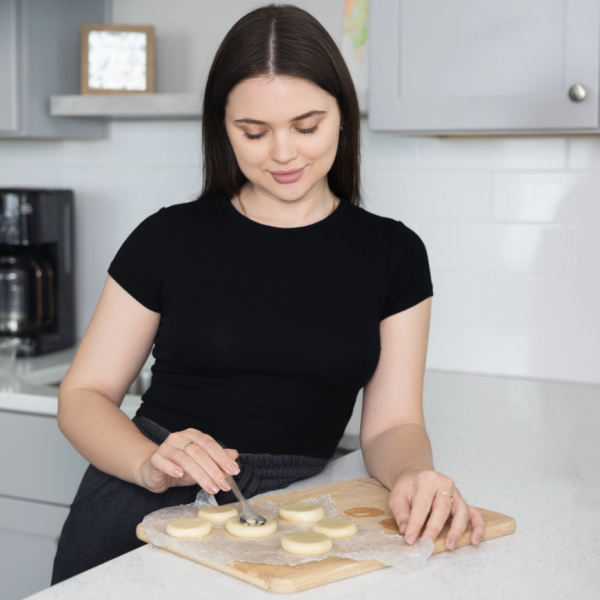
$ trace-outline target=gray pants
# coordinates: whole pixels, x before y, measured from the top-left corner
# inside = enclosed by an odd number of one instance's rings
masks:
[[[90,464],[84,475],[61,533],[55,558],[51,584],[53,585],[144,545],[135,535],[136,526],[148,514],[165,507],[193,503],[201,487],[197,484],[185,487],[173,487],[158,494],[105,473]],[[329,459],[296,455],[240,454],[237,460],[241,472],[234,477],[242,493],[248,498],[268,491],[283,488],[298,480],[315,475],[323,469]],[[145,417],[135,417],[133,421],[142,433],[157,444],[161,444],[169,434],[167,430]],[[237,501],[233,493],[220,491],[214,496],[219,505]]]

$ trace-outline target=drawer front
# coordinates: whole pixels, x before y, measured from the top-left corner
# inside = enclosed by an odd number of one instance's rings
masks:
[[[2,585],[1,600],[18,600],[49,587],[56,548],[57,539],[68,514],[68,508],[39,503],[0,497],[0,581]]]
[[[71,504],[83,475],[89,463],[75,450],[59,430],[56,418],[5,411],[0,411],[0,496],[6,496],[60,504],[67,506]]]

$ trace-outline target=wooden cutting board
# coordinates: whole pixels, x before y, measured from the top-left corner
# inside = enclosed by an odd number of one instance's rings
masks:
[[[233,576],[267,590],[279,593],[291,593],[387,567],[377,560],[359,561],[336,557],[329,557],[320,561],[313,561],[295,566],[281,565],[277,566],[237,561],[224,565],[217,564],[194,558],[167,546],[161,548]],[[321,495],[330,494],[336,505],[337,512],[342,516],[352,516],[364,527],[395,534],[399,532],[388,504],[390,491],[373,478],[356,478],[329,484],[252,499],[257,503],[268,500],[278,504],[291,501],[300,501]],[[512,517],[478,507],[484,519],[485,527],[482,541],[512,533],[516,527],[516,522]],[[448,520],[434,544],[433,554],[446,551],[444,540],[450,525]],[[470,544],[471,524],[457,542],[456,548]],[[151,543],[140,523],[135,531],[139,539]]]

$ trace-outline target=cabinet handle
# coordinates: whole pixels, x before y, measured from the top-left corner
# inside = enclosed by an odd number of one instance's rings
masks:
[[[569,92],[569,96],[572,101],[577,102],[582,102],[586,97],[586,90],[582,84],[575,84],[570,87]]]

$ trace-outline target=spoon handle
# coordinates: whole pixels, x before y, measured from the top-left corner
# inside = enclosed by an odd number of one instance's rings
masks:
[[[248,508],[246,504],[246,501],[238,487],[237,484],[231,475],[225,473],[225,477],[236,497],[241,504],[244,511]]]

